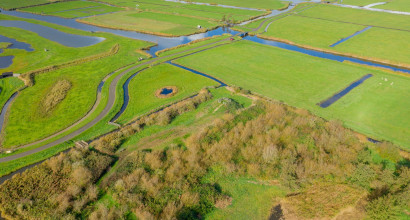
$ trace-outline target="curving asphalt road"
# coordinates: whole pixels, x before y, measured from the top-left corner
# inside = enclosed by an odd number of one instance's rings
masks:
[[[114,78],[109,87],[109,95],[107,104],[101,113],[89,123],[67,135],[56,140],[50,143],[44,145],[40,147],[17,154],[6,157],[0,158],[0,163],[7,162],[28,156],[32,154],[37,153],[52,147],[59,144],[66,142],[72,139],[94,126],[110,113],[114,105],[116,98],[116,89],[121,78],[125,75],[139,68],[153,63],[157,61],[166,62],[168,58],[174,57],[175,55],[184,54],[188,52],[196,50],[200,48],[207,47],[224,41],[228,41],[231,39],[227,38],[222,40],[210,43],[197,47],[166,56],[154,58],[146,62],[133,66],[133,67],[122,72]],[[190,53],[190,55],[206,50],[214,48],[207,48],[203,50],[197,51]],[[83,118],[79,120],[82,121],[86,119],[91,114],[88,114]],[[94,105],[93,109],[97,107]]]

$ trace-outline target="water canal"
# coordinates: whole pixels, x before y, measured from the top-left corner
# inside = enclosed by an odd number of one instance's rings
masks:
[[[221,35],[225,33],[238,34],[239,32],[226,28],[221,27],[217,29],[209,31],[205,33],[196,34],[188,36],[174,37],[164,37],[153,35],[140,33],[132,31],[116,30],[114,29],[104,28],[78,22],[74,19],[68,19],[51,16],[41,15],[15,11],[2,11],[3,14],[24,18],[34,19],[77,29],[92,32],[97,32],[95,31],[110,33],[121,36],[141,40],[153,42],[157,43],[157,46],[151,48],[148,52],[154,56],[157,51],[177,46],[188,43],[192,41],[212,36]],[[399,71],[410,74],[410,70],[377,63],[369,61],[365,61],[357,58],[355,58],[323,52],[303,48],[293,45],[276,41],[262,39],[256,36],[246,36],[244,39],[263,44],[297,52],[316,57],[328,59],[341,62],[348,61],[360,64],[383,68],[395,71]],[[15,21],[0,21],[0,26],[12,26]],[[23,25],[19,27],[26,30],[32,29],[26,25]],[[282,13],[286,13],[285,9]],[[7,24],[10,22],[14,22],[11,24]],[[31,25],[36,25],[34,24],[28,23]]]

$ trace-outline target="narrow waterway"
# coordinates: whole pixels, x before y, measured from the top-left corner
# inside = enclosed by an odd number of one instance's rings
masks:
[[[350,92],[352,90],[361,84],[366,80],[373,76],[372,74],[368,74],[362,77],[358,80],[352,83],[347,87],[341,91],[337,93],[331,97],[317,104],[321,107],[324,108],[330,107],[329,106],[331,105]]]
[[[1,131],[5,120],[5,116],[7,112],[9,106],[16,97],[18,93],[19,92],[14,92],[16,93],[13,93],[11,97],[8,99],[4,105],[1,110],[0,117],[0,131]]]
[[[364,32],[372,27],[373,26],[369,26],[347,37],[342,39],[331,45],[330,46],[330,47],[334,47],[354,37],[355,36],[356,36]]]
[[[129,77],[126,81],[123,86],[123,103],[119,112],[117,112],[115,116],[109,121],[111,122],[115,122],[122,114],[126,109],[128,105],[129,101],[129,84],[132,79],[141,72],[147,69],[149,67],[147,67],[138,71]]]

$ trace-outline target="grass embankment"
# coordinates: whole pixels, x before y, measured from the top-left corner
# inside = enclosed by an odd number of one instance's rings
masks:
[[[135,150],[140,149],[154,148],[155,149],[162,149],[170,144],[177,144],[179,140],[184,139],[185,136],[193,131],[197,130],[207,124],[214,119],[223,115],[225,112],[230,111],[231,106],[223,104],[218,101],[226,98],[231,99],[238,103],[244,107],[250,107],[252,100],[242,96],[231,93],[223,87],[215,89],[209,89],[212,94],[212,99],[200,104],[200,106],[195,110],[176,117],[170,124],[163,126],[155,125],[147,127],[143,130],[132,136],[124,142],[120,149],[123,149],[129,153]]]
[[[8,78],[0,79],[0,109],[2,109],[2,108],[6,102],[11,96],[14,93],[24,86],[24,83],[20,80],[16,78],[12,77],[10,77]]]
[[[376,12],[370,12],[361,10],[340,8],[332,6],[324,6],[320,5],[301,12],[299,14],[286,17],[273,22],[266,33],[262,33],[260,37],[274,39],[318,50],[322,50],[344,54],[349,56],[358,57],[383,63],[410,68],[410,63],[408,58],[410,53],[407,49],[407,45],[410,40],[410,34],[406,31],[395,30],[390,28],[402,28],[408,31],[408,26],[403,26],[403,20],[410,21],[405,15],[398,15]],[[373,27],[358,35],[334,47],[328,47],[338,41],[349,36],[362,29],[370,25],[383,26],[387,28],[377,27]],[[354,14],[358,19],[354,20],[346,15]],[[332,12],[339,15],[338,17],[333,17]],[[367,19],[366,15],[372,17],[374,20]],[[383,22],[385,20],[389,21],[389,23]]]
[[[207,86],[219,85],[210,79],[192,73],[186,70],[167,64],[161,64],[156,66],[155,66],[141,72],[130,81],[129,88],[129,92],[130,100],[127,108],[117,121],[119,123],[123,124],[130,121],[132,119],[158,107],[175,101],[194,94],[200,89]],[[159,98],[155,96],[156,91],[165,86],[177,86],[178,92],[174,96],[167,98]]]
[[[61,2],[39,6],[26,8],[22,9],[22,11],[34,13],[38,14],[42,14],[62,17],[67,18],[73,18],[89,16],[102,14],[106,13],[115,12],[123,10],[123,9],[106,5],[101,3],[82,1],[68,1],[66,2]]]
[[[35,5],[51,3],[57,0],[35,0],[37,1],[29,0],[17,0],[19,1],[13,0],[2,0],[0,3],[0,7],[7,10],[30,6]]]
[[[55,47],[56,55],[67,51],[67,57],[61,55],[64,59],[69,61],[70,56],[75,57],[77,51],[80,53],[87,50],[89,54],[102,51],[105,53],[110,50],[114,45],[119,44],[119,51],[114,55],[75,66],[71,66],[63,69],[51,71],[46,74],[40,74],[35,79],[35,85],[24,90],[20,94],[12,105],[5,129],[3,131],[3,147],[10,147],[25,144],[48,136],[70,125],[86,114],[94,103],[96,98],[96,89],[100,81],[109,73],[121,67],[130,63],[130,58],[135,57],[136,61],[141,55],[135,51],[153,44],[150,43],[128,39],[108,34],[100,34],[107,39],[98,46],[79,49],[77,48],[65,48],[60,51],[58,46]],[[47,90],[51,85],[63,77],[73,83],[72,87],[63,101],[45,118],[39,116],[37,109]],[[29,42],[36,48],[36,39],[44,45],[54,44],[43,38],[35,38],[33,35],[34,42]],[[38,53],[45,53],[43,60],[49,55],[51,61],[53,57],[40,49],[39,48]],[[40,68],[49,65],[49,61],[45,61]],[[24,139],[15,134],[20,134],[25,133]],[[91,51],[94,47],[98,51]],[[55,28],[60,26],[53,25]]]
[[[179,36],[205,32],[209,29],[213,29],[218,27],[219,23],[214,21],[203,19],[181,16],[169,14],[150,12],[125,11],[113,14],[109,14],[93,17],[84,18],[79,20],[81,22],[109,28],[135,31],[139,32],[164,36]],[[197,25],[201,25],[201,29],[197,29]]]
[[[407,120],[410,107],[410,100],[405,98],[410,95],[409,85],[410,77],[391,74],[378,70],[312,57],[298,53],[246,41],[241,41],[180,59],[175,62],[216,77],[231,85],[236,85],[277,100],[282,100],[290,105],[307,109],[327,119],[337,119],[343,121],[346,126],[376,139],[383,139],[391,141],[406,149],[410,148],[409,142],[410,132],[409,128],[410,120]],[[344,88],[357,79],[371,72],[374,76],[326,109],[319,108],[316,104]]]

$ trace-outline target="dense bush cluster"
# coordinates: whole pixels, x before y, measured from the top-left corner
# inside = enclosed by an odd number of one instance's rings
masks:
[[[45,219],[74,218],[80,215],[83,209],[90,201],[94,201],[98,197],[99,191],[97,187],[93,185],[112,162],[112,158],[93,151],[73,149],[67,153],[63,153],[44,162],[22,173],[15,176],[0,186],[0,209],[2,212],[2,216],[15,219]]]
[[[226,99],[220,99],[220,103],[233,106],[236,111],[229,111],[209,125],[186,136],[182,144],[170,146],[162,150],[152,150],[134,151],[123,157],[112,173],[105,178],[101,187],[115,201],[115,205],[104,203],[89,204],[96,198],[96,187],[92,185],[111,161],[109,157],[93,152],[74,151],[67,156],[58,156],[0,186],[0,207],[9,216],[25,218],[39,218],[49,215],[57,218],[82,216],[92,219],[122,219],[132,213],[139,219],[201,219],[217,208],[222,208],[230,204],[233,198],[217,183],[222,177],[247,177],[262,180],[279,180],[280,184],[293,192],[281,204],[293,213],[296,218],[302,216],[312,218],[330,218],[347,206],[356,206],[360,204],[365,216],[371,219],[384,219],[397,217],[410,203],[410,171],[407,160],[403,160],[394,146],[385,142],[376,148],[360,142],[353,132],[342,127],[340,123],[333,121],[329,122],[312,115],[307,111],[291,108],[279,103],[275,103],[259,100],[248,108],[239,110],[237,105]],[[204,89],[199,95],[141,118],[118,130],[96,140],[92,144],[95,149],[112,155],[125,139],[131,136],[147,125],[161,124],[165,125],[178,115],[195,108],[200,103],[210,98],[210,93]],[[332,199],[331,204],[325,199]],[[33,190],[37,186],[40,190]]]
[[[340,200],[338,207],[342,208],[347,205],[351,205],[368,192],[372,195],[380,187],[386,187],[392,190],[368,199],[366,208],[370,216],[379,209],[379,204],[389,205],[389,212],[384,214],[390,216],[392,212],[402,209],[409,200],[409,188],[408,168],[400,165],[395,173],[382,164],[372,163],[371,152],[366,145],[359,142],[354,133],[344,128],[337,122],[328,122],[301,110],[295,110],[281,104],[259,103],[236,115],[226,114],[223,119],[216,120],[213,125],[191,135],[185,143],[186,147],[172,147],[162,151],[135,152],[130,155],[108,182],[113,183],[108,187],[117,202],[131,209],[140,219],[201,218],[215,208],[217,203],[228,199],[217,183],[218,178],[208,178],[216,170],[225,175],[247,176],[262,179],[279,179],[282,184],[292,190],[301,190],[320,181],[339,184],[344,193],[352,193],[341,198],[339,194],[334,196]],[[338,209],[329,207],[329,211],[323,212],[312,211],[312,217],[327,217],[322,214],[334,214]],[[398,152],[392,145],[384,144],[388,152]],[[391,182],[386,182],[385,178],[390,178]],[[393,189],[388,183],[396,185]],[[352,187],[343,187],[343,183]],[[117,208],[111,207],[112,212]]]

